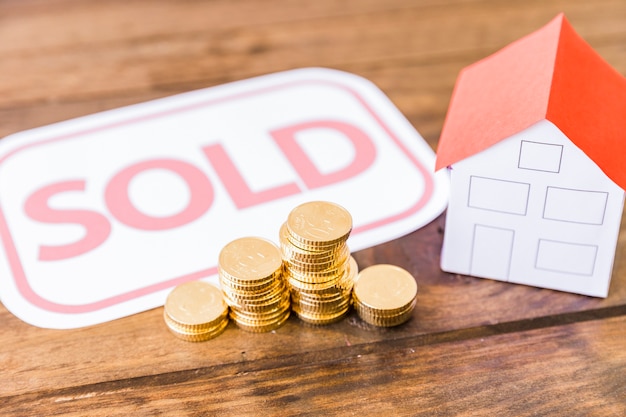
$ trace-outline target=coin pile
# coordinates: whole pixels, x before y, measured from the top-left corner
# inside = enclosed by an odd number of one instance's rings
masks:
[[[177,286],[171,291],[166,300],[164,308],[164,320],[169,329],[176,337],[188,341],[198,342],[208,340],[222,333],[228,324],[228,307],[223,298],[221,290],[212,284],[200,281],[192,281]]]
[[[218,270],[219,278],[225,300],[230,307],[230,317],[241,329],[252,332],[265,332],[273,330],[284,324],[290,315],[290,295],[283,278],[283,270],[280,249],[271,241],[257,237],[244,237],[228,243],[220,252],[218,262]]]
[[[410,318],[416,304],[417,288],[416,281],[410,273],[402,268],[393,265],[383,264],[377,264],[364,269],[358,274],[353,291],[353,304],[357,313],[362,320],[372,325],[386,327],[396,326],[405,322]]]
[[[307,323],[318,325],[333,323],[344,317],[350,308],[353,283],[358,271],[357,263],[351,256],[346,243],[352,228],[352,219],[350,214],[342,207],[333,203],[321,201],[313,201],[298,206],[291,211],[285,223],[281,226],[279,234],[280,245],[285,271],[285,278],[291,294],[292,309],[300,319]]]

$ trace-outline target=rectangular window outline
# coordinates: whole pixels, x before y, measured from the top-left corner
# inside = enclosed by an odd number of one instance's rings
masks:
[[[598,252],[599,246],[597,245],[575,243],[555,240],[549,239],[539,239],[537,246],[535,260],[535,269],[544,271],[553,272],[570,275],[583,276],[593,276],[597,259]],[[539,256],[539,252],[542,241],[567,245],[575,246],[590,247],[595,249],[594,258],[590,273],[578,273],[574,272],[548,268],[538,266]]]
[[[575,224],[599,225],[603,225],[606,214],[606,208],[607,210],[609,192],[588,190],[576,189],[562,187],[548,186],[546,189],[546,193],[544,201],[544,205],[542,214],[542,218],[546,220],[556,221]],[[561,219],[546,216],[546,211],[548,199],[548,196],[550,189],[556,189],[572,191],[581,192],[600,194],[604,194],[605,196],[604,206],[600,223],[594,223]]]
[[[474,225],[472,237],[472,242],[470,252],[470,263],[469,267],[470,275],[474,269],[474,255],[476,243],[477,230],[480,228],[486,228],[503,231],[510,232],[511,238],[511,245],[509,249],[509,253],[507,265],[506,279],[502,281],[508,282],[510,275],[510,270],[514,251],[515,237],[516,231],[512,229],[477,223]]]
[[[495,178],[471,175],[469,183],[468,192],[467,207],[472,208],[489,211],[507,214],[511,214],[521,216],[527,216],[529,198],[530,192],[530,188],[531,184],[522,182],[506,180]],[[477,178],[508,183],[525,185],[527,186],[526,195],[526,200],[524,208],[523,213],[515,212],[500,210],[478,206],[473,206],[470,201],[471,197],[472,179]]]
[[[562,145],[547,143],[534,141],[522,140],[520,143],[520,148],[518,162],[518,169],[523,169],[542,172],[556,173],[560,173],[561,163],[562,163],[563,151],[564,146]],[[522,161],[522,155],[523,147],[524,143],[530,143],[540,145],[549,146],[560,147],[560,153],[558,165],[558,169],[556,171],[550,170],[544,170],[535,168],[527,167],[521,165]]]

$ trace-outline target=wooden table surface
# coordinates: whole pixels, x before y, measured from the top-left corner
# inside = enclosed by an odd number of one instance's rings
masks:
[[[626,416],[626,226],[622,223],[609,297],[600,299],[444,273],[438,268],[445,213],[426,227],[394,241],[354,253],[361,267],[388,262],[408,269],[420,284],[418,303],[411,321],[397,328],[381,329],[366,325],[353,313],[339,323],[321,327],[309,327],[293,317],[277,332],[248,334],[231,323],[223,335],[204,343],[186,343],[171,336],[162,320],[162,307],[96,326],[73,330],[46,330],[25,324],[0,305],[0,416],[87,415],[337,415]],[[319,0],[315,1],[253,0],[170,1],[158,0],[0,0],[0,136],[90,113],[282,70],[313,66],[336,68],[366,77],[382,89],[435,150],[458,70],[544,25],[562,10],[576,29],[616,70],[626,75],[626,2],[622,0],[532,0],[521,2],[489,0]]]

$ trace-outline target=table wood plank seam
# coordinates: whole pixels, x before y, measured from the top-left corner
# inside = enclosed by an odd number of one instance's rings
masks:
[[[596,320],[602,320],[626,315],[626,304],[596,309],[558,314],[551,316],[532,318],[434,333],[424,334],[411,337],[384,340],[365,344],[358,344],[315,351],[246,361],[226,363],[214,366],[195,368],[144,376],[107,381],[58,389],[37,391],[11,396],[0,397],[1,402],[5,405],[44,401],[48,400],[55,401],[78,399],[94,395],[104,395],[132,389],[177,385],[203,379],[251,373],[293,367],[305,368],[309,366],[331,365],[345,363],[361,356],[413,349],[426,346],[480,339],[496,336],[562,326]],[[347,320],[359,320],[353,316]]]

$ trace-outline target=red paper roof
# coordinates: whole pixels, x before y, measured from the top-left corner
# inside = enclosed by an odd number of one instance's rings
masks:
[[[437,153],[436,170],[448,166],[479,152],[543,119],[551,121],[577,146],[584,152],[621,188],[626,189],[626,79],[601,58],[574,30],[562,13],[541,29],[516,41],[492,55],[463,69],[458,77],[439,142]]]

